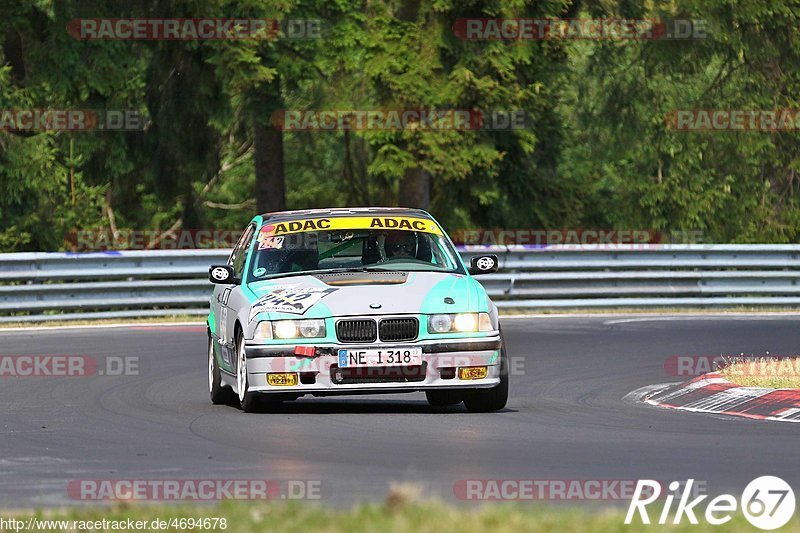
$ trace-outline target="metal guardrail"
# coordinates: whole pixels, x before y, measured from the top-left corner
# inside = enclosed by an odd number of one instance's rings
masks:
[[[540,309],[557,308],[723,306],[800,306],[800,245],[613,245],[613,249],[569,246],[529,247],[461,248],[461,253],[467,263],[472,255],[489,252],[499,255],[501,272],[478,278],[499,307]],[[75,254],[71,253],[26,253],[0,254],[0,322],[7,322],[182,315],[202,315],[207,313],[211,284],[206,280],[209,264],[225,262],[230,250],[182,250],[178,251],[134,251]]]

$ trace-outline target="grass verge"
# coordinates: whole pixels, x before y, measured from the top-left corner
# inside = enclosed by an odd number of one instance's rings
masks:
[[[751,387],[774,388],[800,388],[800,358],[794,357],[764,358],[733,360],[719,370],[720,375],[729,381],[738,385]]]
[[[438,503],[407,503],[389,498],[384,504],[372,504],[343,509],[305,503],[255,503],[227,502],[214,506],[177,505],[173,506],[139,505],[121,505],[105,508],[74,508],[42,512],[0,513],[0,517],[22,520],[27,528],[29,518],[35,517],[34,527],[50,531],[113,531],[112,521],[122,522],[129,519],[146,523],[140,531],[153,531],[153,520],[177,522],[173,527],[163,527],[160,531],[176,531],[199,528],[180,527],[180,520],[225,519],[225,529],[218,521],[216,529],[210,529],[210,521],[202,531],[225,531],[229,533],[269,531],[296,532],[320,531],[329,532],[365,532],[384,531],[416,533],[463,532],[469,533],[534,531],[541,532],[583,531],[608,532],[627,532],[646,529],[656,531],[668,528],[659,525],[643,526],[637,516],[632,525],[624,525],[624,510],[563,508],[541,504],[488,504],[476,507],[454,506]],[[752,527],[739,512],[724,527],[725,532],[754,531]],[[669,531],[720,531],[719,527],[706,524],[690,525],[684,517],[682,525],[668,527]],[[800,521],[796,516],[783,530],[800,530]],[[109,521],[104,530],[96,521]],[[651,520],[658,520],[658,513],[651,513]],[[4,530],[14,531],[6,521]],[[61,524],[41,521],[68,521]]]

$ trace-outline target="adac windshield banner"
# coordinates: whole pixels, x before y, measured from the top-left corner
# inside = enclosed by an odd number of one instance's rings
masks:
[[[276,236],[313,231],[342,230],[357,230],[364,229],[414,231],[441,235],[442,232],[438,225],[429,219],[412,217],[400,217],[381,216],[377,217],[341,217],[302,219],[265,224],[261,230],[262,236]]]

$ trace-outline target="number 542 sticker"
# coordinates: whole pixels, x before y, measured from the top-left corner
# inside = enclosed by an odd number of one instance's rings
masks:
[[[301,315],[327,295],[339,290],[335,288],[309,287],[277,286],[272,288],[252,305],[248,321],[252,321],[259,313],[266,312],[277,312]]]

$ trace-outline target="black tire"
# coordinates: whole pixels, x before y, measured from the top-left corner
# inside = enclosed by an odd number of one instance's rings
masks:
[[[246,370],[246,353],[244,349],[244,339],[241,331],[237,331],[235,339],[235,343],[237,358],[237,376],[238,398],[240,407],[244,412],[249,413],[258,412],[260,405],[258,393],[249,392],[249,381]],[[245,367],[243,377],[241,376],[242,372],[241,366]]]
[[[222,385],[219,364],[214,354],[213,345],[213,340],[209,334],[208,341],[209,389],[211,402],[216,405],[233,403],[234,393],[230,387]]]
[[[460,404],[464,399],[464,395],[462,391],[454,390],[432,390],[425,392],[428,403],[432,406],[447,406]]]
[[[509,392],[508,363],[504,343],[500,353],[500,383],[494,387],[487,389],[474,389],[465,394],[464,399],[464,403],[467,409],[471,412],[489,412],[501,410],[506,406],[508,398]]]

